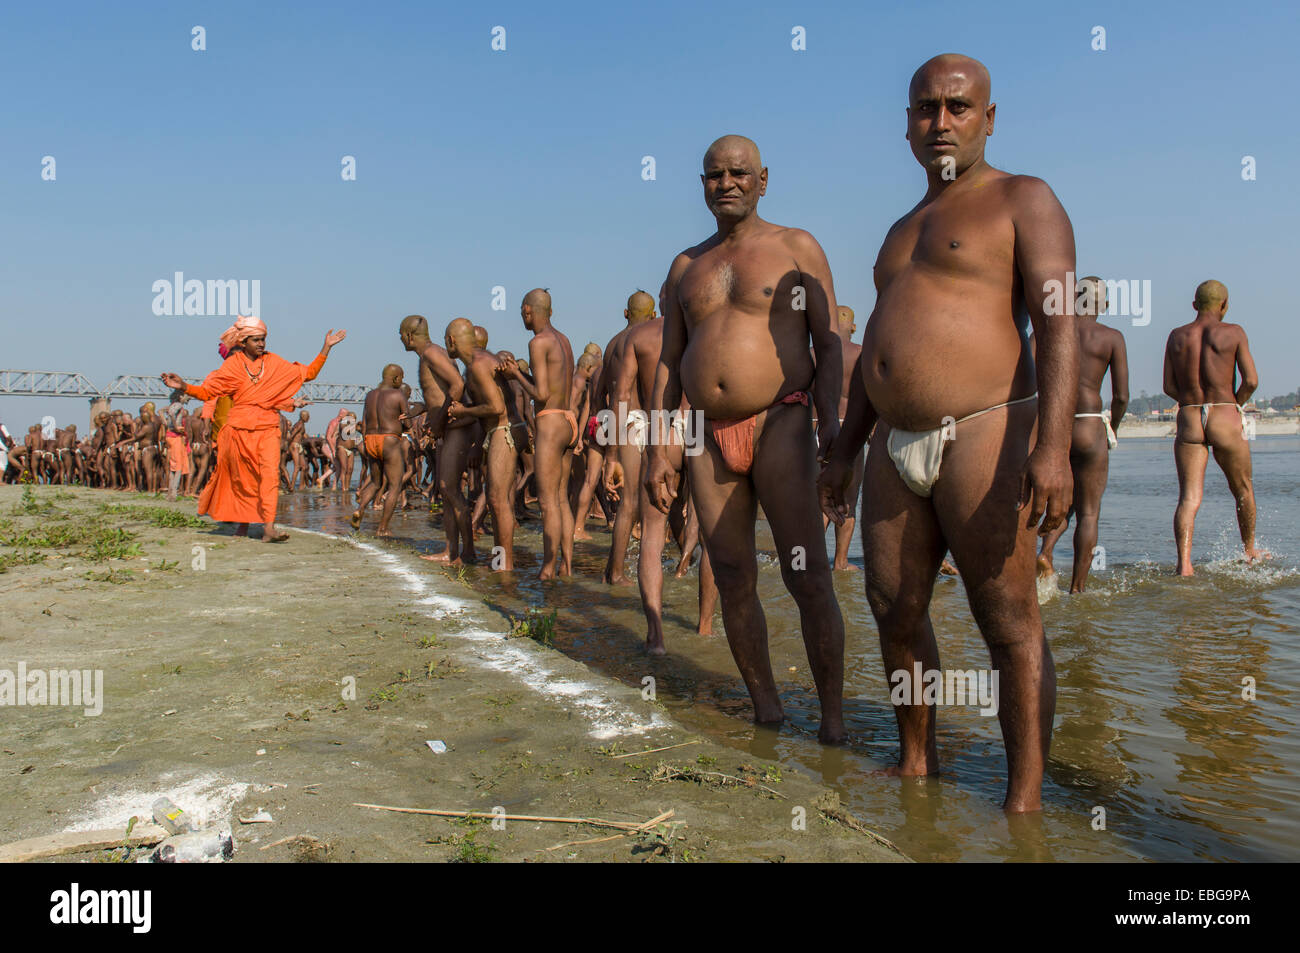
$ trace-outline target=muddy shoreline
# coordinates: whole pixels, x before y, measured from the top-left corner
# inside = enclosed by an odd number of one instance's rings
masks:
[[[0,545],[1,668],[103,670],[103,714],[88,716],[81,707],[0,706],[5,738],[0,765],[0,841],[120,825],[165,793],[203,821],[230,823],[238,846],[234,861],[548,861],[901,860],[903,855],[838,806],[836,794],[801,772],[701,738],[675,723],[661,704],[525,636],[507,637],[512,621],[447,575],[397,550],[293,529],[290,543],[274,546],[233,537],[209,521],[192,520],[193,504],[98,490],[0,487]],[[577,824],[455,819],[363,809],[355,803],[517,815],[599,819],[638,825],[672,810],[673,817],[640,834]],[[271,824],[240,824],[260,808],[273,816]],[[443,741],[446,753],[435,753],[426,742]],[[100,852],[63,859],[107,859]]]

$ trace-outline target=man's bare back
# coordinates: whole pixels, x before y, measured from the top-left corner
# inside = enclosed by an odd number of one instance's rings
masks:
[[[1198,286],[1192,303],[1198,314],[1194,322],[1174,329],[1169,335],[1164,360],[1164,393],[1179,402],[1174,450],[1181,495],[1173,518],[1179,575],[1193,575],[1191,552],[1195,519],[1201,502],[1208,451],[1212,449],[1236,502],[1236,513],[1245,557],[1249,563],[1270,556],[1255,547],[1256,508],[1246,419],[1241,409],[1258,386],[1258,378],[1244,328],[1223,321],[1228,308],[1228,291],[1220,282],[1209,280]]]

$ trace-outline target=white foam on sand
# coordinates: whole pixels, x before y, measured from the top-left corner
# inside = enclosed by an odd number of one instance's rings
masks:
[[[124,829],[133,814],[142,822],[152,822],[152,805],[159,797],[168,797],[188,815],[194,827],[202,827],[215,823],[227,823],[234,806],[245,797],[253,784],[233,781],[212,772],[186,778],[178,773],[162,775],[152,786],[119,790],[103,795],[89,807],[75,815],[65,828],[65,832]]]
[[[494,633],[483,630],[466,630],[439,634],[474,642],[477,661],[485,668],[510,674],[535,691],[575,710],[591,723],[590,736],[602,740],[670,727],[666,719],[654,712],[647,718],[622,706],[596,682],[563,677],[545,664],[543,654],[509,643],[505,633]],[[400,580],[428,617],[436,619],[469,610],[472,603],[433,590],[426,576],[416,572],[397,555],[378,546],[348,537],[294,527],[295,531],[346,542],[377,560],[380,566]]]

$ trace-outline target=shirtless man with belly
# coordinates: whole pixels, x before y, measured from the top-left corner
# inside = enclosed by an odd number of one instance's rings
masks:
[[[665,323],[654,409],[661,414],[679,408],[683,393],[705,420],[704,451],[688,458],[691,491],[720,597],[727,640],[752,700],[756,723],[780,723],[785,715],[771,669],[766,621],[757,593],[756,517],[761,504],[775,541],[784,583],[799,607],[802,632],[821,706],[820,740],[842,741],[843,624],[833,587],[816,490],[818,459],[828,453],[838,431],[838,405],[842,379],[840,342],[835,330],[836,304],[829,265],[819,243],[807,231],[766,223],[756,212],[769,178],[755,143],[742,136],[726,136],[714,142],[705,154],[701,178],[705,201],[717,223],[716,234],[675,257],[667,278]],[[666,513],[677,493],[677,474],[661,444],[649,450],[644,481],[649,501]],[[816,404],[819,430],[814,438],[809,404]]]
[[[998,712],[1008,759],[1007,812],[1038,811],[1053,722],[1056,678],[1036,599],[1036,527],[1044,534],[1063,522],[1071,502],[1070,446],[1078,373],[1073,297],[1061,294],[1075,265],[1074,233],[1066,213],[1048,186],[1039,179],[997,171],[983,157],[995,117],[987,69],[971,58],[949,54],[935,57],[914,73],[909,90],[907,138],[928,179],[923,200],[890,228],[875,264],[876,306],[869,320],[840,438],[821,482],[827,513],[838,522],[848,516],[845,500],[854,458],[875,425],[867,458],[861,519],[867,597],[879,629],[886,677],[913,680],[912,698],[923,698],[914,670],[939,671],[940,658],[927,608],[946,547],[955,561],[999,680]],[[898,775],[923,775],[938,772],[934,705],[897,703],[901,751]],[[1031,323],[1037,344],[1037,366],[1028,341]]]

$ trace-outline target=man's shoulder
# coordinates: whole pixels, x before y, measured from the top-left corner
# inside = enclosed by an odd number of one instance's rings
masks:
[[[1013,216],[1022,213],[1038,213],[1051,208],[1060,208],[1061,204],[1054,192],[1045,180],[1031,175],[999,172],[998,176],[986,183],[1001,197]]]
[[[823,252],[820,244],[810,232],[800,227],[771,225],[771,231],[767,233],[774,239],[779,241],[793,253],[797,255],[802,254]]]

